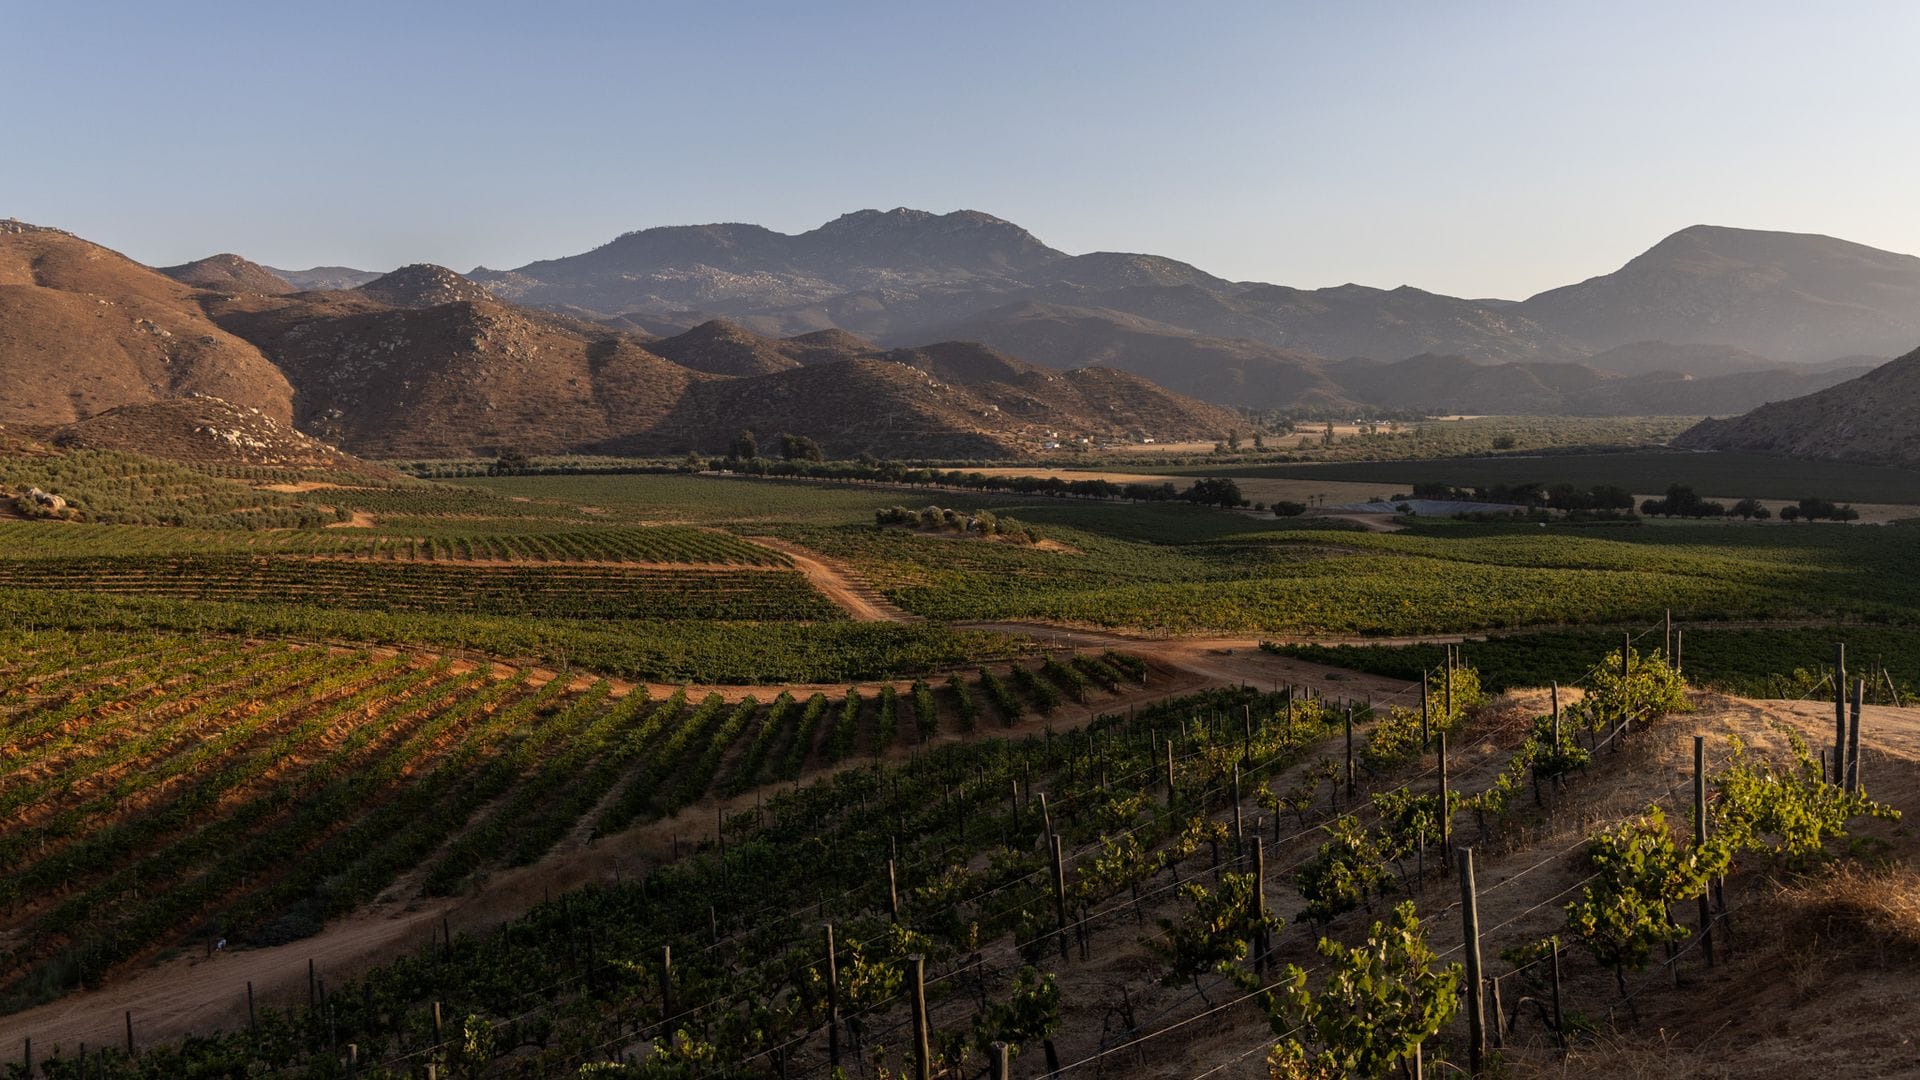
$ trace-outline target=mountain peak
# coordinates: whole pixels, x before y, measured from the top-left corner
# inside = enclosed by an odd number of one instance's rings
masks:
[[[374,299],[399,307],[424,308],[457,302],[470,302],[490,299],[491,295],[484,287],[448,268],[431,263],[419,263],[405,266],[358,287],[358,291]]]
[[[1025,230],[1004,219],[980,211],[963,209],[943,214],[901,206],[890,210],[864,209],[846,213],[823,225],[817,231],[832,231],[849,228],[892,227],[916,227],[931,222],[957,227],[1008,227],[1024,233]]]
[[[1781,232],[1696,224],[1669,235],[1613,273],[1539,294],[1517,305],[1516,311],[1600,351],[1647,340],[1729,346],[1787,362],[1818,362],[1849,354],[1892,355],[1906,350],[1920,334],[1920,259],[1818,234]]]
[[[73,234],[56,228],[29,223],[10,217],[5,219],[0,219],[0,234],[26,235],[44,233],[65,236],[73,236]]]
[[[868,209],[845,214],[793,239],[797,247],[813,258],[835,265],[884,266],[915,269],[936,266],[965,273],[1004,272],[1030,268],[1065,258],[1064,253],[1052,250],[1019,225],[980,211],[960,210],[942,214],[902,207],[887,211]]]
[[[268,295],[282,295],[295,291],[286,280],[263,267],[235,254],[222,253],[181,265],[159,268],[159,272],[185,284],[206,289],[258,293]]]

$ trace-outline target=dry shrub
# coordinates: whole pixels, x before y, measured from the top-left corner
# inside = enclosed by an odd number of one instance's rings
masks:
[[[1785,899],[1801,927],[1827,941],[1852,940],[1920,954],[1920,874],[1905,866],[1867,867],[1843,862],[1832,867],[1826,874],[1787,888]]]

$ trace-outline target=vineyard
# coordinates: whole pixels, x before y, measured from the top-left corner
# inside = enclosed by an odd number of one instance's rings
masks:
[[[566,892],[492,934],[436,939],[359,979],[317,979],[300,1001],[261,1006],[240,1029],[183,1043],[40,1057],[48,1076],[164,1076],[279,1070],[306,1076],[735,1076],[976,1074],[1008,1045],[1020,1074],[1126,1071],[1154,1060],[1183,1075],[1271,1066],[1285,1076],[1383,1075],[1413,1055],[1466,1068],[1500,1052],[1520,1053],[1523,1018],[1545,1055],[1586,1038],[1571,1017],[1628,1016],[1678,995],[1667,976],[1732,965],[1726,927],[1769,888],[1764,877],[1841,847],[1858,821],[1898,816],[1863,793],[1858,755],[1833,779],[1794,732],[1696,744],[1696,767],[1653,767],[1694,701],[1659,651],[1617,650],[1595,661],[1546,711],[1484,695],[1477,672],[1447,657],[1391,699],[1342,701],[1242,687],[1105,715],[1083,729],[953,742],[841,771],[733,810],[701,851],[634,879]],[[349,672],[271,644],[202,651],[184,640],[155,639],[148,650],[269,704],[305,680],[325,690],[232,734],[222,788],[201,798],[234,808],[207,843],[181,814],[108,817],[104,784],[130,785],[124,798],[163,801],[163,777],[191,765],[187,748],[122,778],[109,761],[63,759],[52,713],[20,723],[45,764],[3,790],[72,792],[35,817],[59,863],[66,903],[23,901],[15,918],[33,926],[82,910],[108,924],[24,958],[15,995],[103,963],[147,927],[202,927],[217,899],[224,933],[272,933],[419,863],[431,892],[544,850],[568,813],[606,833],[686,804],[698,786],[740,791],[788,771],[794,739],[825,760],[872,755],[877,732],[914,746],[932,700],[938,727],[1042,710],[1136,676],[1126,656],[1085,657],[981,680],[761,703],[613,698],[605,689],[456,672],[419,657],[356,658]],[[494,704],[456,709],[471,733],[456,744],[400,718],[306,757],[340,766],[437,744],[445,761],[366,806],[346,789],[387,775],[378,766],[296,779],[310,794],[253,812],[251,763],[375,702],[402,711],[437,691]],[[100,695],[142,694],[76,674],[125,659],[106,639],[24,637],[10,678],[76,681]],[[152,754],[223,697],[192,706],[146,706],[115,746]],[[260,838],[347,809],[348,820],[312,833],[311,859],[242,871]],[[145,906],[108,883],[134,870],[207,882]],[[1619,782],[1638,783],[1623,813],[1594,829],[1587,799]],[[114,830],[149,829],[142,847],[185,852],[150,865],[123,853]],[[175,895],[207,900],[207,910],[176,911]]]
[[[1535,625],[1615,624],[1655,618],[1668,608],[1689,621],[1849,617],[1907,623],[1920,605],[1920,531],[1905,529],[1736,529],[1681,526],[1597,539],[1572,529],[1437,526],[1391,534],[1337,531],[1159,508],[1022,508],[1021,518],[1074,550],[1071,554],[1001,545],[951,545],[901,532],[854,526],[793,526],[777,532],[854,567],[897,605],[928,618],[976,620],[1032,619],[1189,632],[1405,635]],[[1161,513],[1216,521],[1181,533],[1153,525]],[[1129,528],[1107,524],[1114,513],[1135,518]]]
[[[0,776],[0,855],[11,870],[0,883],[8,945],[0,992],[13,1008],[95,982],[114,966],[186,937],[265,945],[299,937],[371,900],[417,869],[428,895],[455,894],[491,868],[530,864],[575,832],[608,833],[681,811],[716,789],[737,793],[856,757],[866,760],[921,745],[956,728],[943,693],[918,684],[902,696],[890,685],[873,697],[850,690],[827,721],[828,699],[723,702],[717,694],[692,701],[685,691],[651,701],[644,688],[618,693],[607,680],[561,674],[549,680],[403,651],[380,653],[172,635],[13,633],[0,640],[0,696],[6,769]],[[1093,670],[1116,671],[1107,661],[1088,659]]]
[[[390,520],[377,529],[242,532],[103,525],[55,525],[0,522],[0,552],[11,558],[63,558],[77,556],[172,556],[224,554],[287,555],[325,555],[372,560],[428,561],[575,562],[726,564],[749,566],[783,566],[788,560],[774,552],[723,533],[681,526],[558,526],[545,522],[490,522],[476,524],[430,519]]]
[[[1799,698],[1821,687],[1828,673],[1812,658],[1824,656],[1835,637],[1845,637],[1869,679],[1869,701],[1896,705],[1920,701],[1920,627],[1860,625],[1835,628],[1730,629],[1711,626],[1683,627],[1679,632],[1679,650],[1690,682],[1748,696],[1768,698]],[[1542,631],[1494,637],[1464,645],[1490,690],[1542,686],[1554,681],[1570,683],[1590,666],[1590,658],[1618,639],[1616,630]],[[1286,644],[1267,647],[1279,654],[1398,679],[1416,678],[1441,657],[1442,645],[1334,645]]]
[[[829,620],[844,617],[840,610],[812,589],[802,574],[789,570],[660,569],[589,566],[515,566],[499,568],[308,559],[182,556],[170,558],[43,559],[0,564],[0,588],[79,591],[116,596],[152,596],[184,600],[251,603],[268,602],[381,611],[584,619]]]

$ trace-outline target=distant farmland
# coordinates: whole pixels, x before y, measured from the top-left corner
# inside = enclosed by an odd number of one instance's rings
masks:
[[[1683,483],[1706,495],[1788,500],[1814,495],[1838,500],[1878,503],[1920,503],[1920,472],[1888,467],[1794,459],[1755,454],[1649,451],[1621,453],[1463,458],[1428,460],[1191,467],[1159,470],[1167,473],[1392,484],[1404,489],[1419,482],[1442,482],[1462,487],[1530,483],[1614,484],[1638,493],[1659,492],[1672,483]]]

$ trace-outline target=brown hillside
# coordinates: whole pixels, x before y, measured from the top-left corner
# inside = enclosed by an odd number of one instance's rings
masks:
[[[753,333],[726,321],[717,319],[703,323],[677,335],[649,342],[648,350],[688,368],[711,374],[736,377],[768,374],[800,366],[799,362],[779,349],[780,343]]]
[[[221,329],[200,310],[191,287],[64,231],[0,220],[0,422],[43,431],[122,405],[149,403],[201,392],[258,409],[282,424],[292,423],[292,390],[284,376],[251,345]]]
[[[1919,349],[1856,378],[1803,397],[1766,404],[1736,418],[1704,421],[1675,439],[1674,445],[1694,449],[1734,450],[1920,467],[1920,353]]]
[[[296,389],[300,427],[368,456],[427,456],[496,452],[506,448],[557,453],[647,428],[669,412],[689,385],[707,377],[654,356],[634,338],[489,301],[462,301],[421,309],[391,307],[360,291],[348,293],[313,293],[281,298],[237,298],[215,307],[220,322],[259,345],[283,367]]]
[[[218,291],[263,293],[269,295],[280,295],[296,291],[287,281],[255,263],[233,254],[220,254],[177,266],[159,268],[159,272],[190,286]]]
[[[750,378],[712,381],[692,387],[684,400],[654,428],[617,441],[610,449],[635,452],[719,451],[742,429],[770,435],[788,431],[814,438],[830,457],[853,456],[858,454],[981,457],[1005,456],[1023,450],[1022,440],[995,409],[964,388],[944,384],[907,365],[878,360],[848,360]]]
[[[828,362],[874,355],[879,351],[871,342],[843,330],[829,328],[782,339],[776,345],[781,353],[804,365]]]
[[[258,410],[211,397],[199,396],[147,404],[122,406],[56,430],[49,439],[54,445],[64,449],[120,450],[194,464],[239,464],[354,472],[392,476],[390,472],[367,463],[282,424]]]
[[[658,342],[569,315],[500,303],[479,285],[440,266],[413,264],[352,290],[289,292],[252,264],[226,255],[171,269],[192,286],[61,232],[12,223],[0,235],[0,371],[7,377],[0,418],[30,435],[123,407],[190,398],[192,408],[126,411],[63,434],[72,443],[172,453],[198,461],[211,431],[257,463],[326,460],[330,450],[300,444],[296,429],[363,456],[389,457],[573,451],[596,446],[658,451],[721,450],[741,428],[811,435],[835,453],[986,456],[1025,451],[1056,437],[1215,438],[1234,425],[1234,416],[1115,372],[1062,374],[967,342],[949,342],[881,355],[867,342],[835,329],[777,340],[716,320]],[[897,216],[847,223],[855,247],[891,230],[953,227],[981,238],[988,263],[1005,228],[966,216],[935,222]],[[237,416],[205,416],[200,394],[258,412],[281,432],[252,429]]]
[[[484,287],[453,271],[437,265],[424,263],[408,265],[358,287],[356,291],[391,306],[410,308],[427,308],[449,303],[491,300],[492,296]]]
[[[996,457],[1038,450],[1043,442],[1062,437],[1118,439],[1149,435],[1164,439],[1217,438],[1244,422],[1233,413],[1171,393],[1139,377],[1101,367],[1054,373],[970,343],[946,343],[869,358],[819,364],[752,378],[713,381],[694,386],[677,409],[653,429],[616,442],[612,448],[629,452],[720,451],[742,428],[767,436],[787,432],[813,437],[829,455]]]

